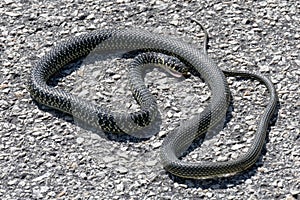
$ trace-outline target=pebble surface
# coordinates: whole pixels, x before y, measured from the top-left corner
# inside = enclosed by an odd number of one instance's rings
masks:
[[[209,199],[284,199],[291,200],[300,199],[300,132],[299,128],[300,116],[300,3],[296,1],[230,1],[226,2],[212,1],[201,3],[195,0],[174,2],[163,0],[140,1],[124,0],[111,1],[105,0],[38,1],[4,0],[0,2],[0,64],[0,199]],[[171,77],[156,69],[146,75],[146,83],[157,99],[162,119],[160,132],[146,140],[134,141],[112,135],[105,138],[80,126],[69,116],[43,106],[36,106],[26,89],[26,80],[33,65],[57,43],[69,37],[98,29],[111,28],[141,28],[179,38],[202,48],[203,34],[198,26],[190,22],[187,17],[194,15],[209,31],[210,41],[209,55],[221,69],[259,71],[269,77],[275,85],[279,96],[278,114],[271,126],[262,156],[252,168],[247,171],[232,177],[209,180],[198,180],[182,179],[168,174],[160,164],[159,155],[160,146],[166,134],[178,126],[180,122],[203,110],[209,101],[210,92],[207,86],[198,78],[181,80]],[[268,93],[265,87],[256,81],[233,78],[228,78],[233,99],[225,129],[205,141],[200,146],[183,158],[188,161],[203,160],[211,160],[220,162],[237,158],[241,154],[247,151],[257,127],[257,121],[268,101]],[[60,78],[55,87],[60,87],[82,97],[118,110],[132,111],[139,109],[127,87],[126,66],[130,60],[115,56],[108,59],[96,59],[89,57],[77,71],[65,70],[61,72],[69,75]]]

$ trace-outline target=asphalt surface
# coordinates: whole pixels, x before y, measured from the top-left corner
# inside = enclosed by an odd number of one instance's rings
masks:
[[[151,1],[147,2],[126,0],[108,1],[81,1],[77,0],[63,1],[19,1],[5,0],[0,2],[0,73],[0,199],[255,199],[300,199],[300,132],[299,128],[300,114],[300,56],[300,3],[296,1],[232,1],[228,2],[212,1],[207,2],[191,1]],[[32,100],[26,88],[26,82],[30,71],[36,62],[54,46],[67,38],[98,29],[111,28],[139,28],[181,39],[194,44],[196,48],[202,48],[203,33],[199,27],[187,18],[191,16],[195,17],[208,29],[210,38],[208,54],[221,69],[258,71],[269,77],[275,85],[279,97],[278,108],[270,126],[264,149],[261,156],[255,165],[248,170],[232,177],[204,180],[195,180],[178,178],[166,172],[160,164],[159,153],[160,147],[165,135],[178,126],[180,122],[203,110],[210,98],[210,90],[199,78],[177,79],[156,69],[147,74],[145,80],[151,91],[157,99],[161,117],[159,132],[146,139],[132,139],[131,137],[108,134],[100,134],[79,123],[70,116],[38,104]],[[255,133],[258,119],[268,102],[268,93],[265,87],[257,81],[229,77],[228,81],[233,99],[227,117],[226,125],[219,134],[212,134],[207,140],[196,143],[193,151],[182,159],[191,161],[198,160],[226,161],[236,158],[247,150]],[[79,67],[65,69],[59,76],[52,79],[52,84],[82,97],[117,110],[133,111],[139,109],[127,87],[126,67],[131,61],[116,55],[104,58],[90,55],[81,62]]]

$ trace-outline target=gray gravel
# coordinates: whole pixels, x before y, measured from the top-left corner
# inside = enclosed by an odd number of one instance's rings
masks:
[[[258,1],[252,2],[228,1],[224,3],[217,1],[204,2],[192,1],[150,1],[146,3],[141,1],[121,0],[115,1],[34,1],[3,0],[0,4],[0,50],[1,54],[0,83],[0,199],[288,199],[300,199],[300,133],[299,129],[300,37],[300,3],[296,1]],[[161,113],[161,131],[148,139],[135,141],[124,137],[98,135],[74,122],[71,117],[45,107],[35,105],[26,89],[25,83],[28,73],[35,62],[58,42],[72,36],[96,29],[116,27],[141,28],[183,39],[201,48],[202,34],[199,28],[185,18],[194,14],[208,28],[210,37],[209,55],[223,69],[231,69],[259,71],[270,77],[276,86],[280,102],[277,116],[270,130],[263,154],[258,162],[249,170],[236,176],[214,180],[188,180],[174,177],[163,170],[158,157],[161,143],[167,134],[184,120],[201,111],[209,100],[210,93],[207,86],[196,78],[178,80],[156,70],[146,75],[146,83],[157,98]],[[265,87],[256,81],[228,78],[232,93],[233,101],[226,127],[217,135],[213,134],[209,139],[183,159],[192,161],[200,159],[218,161],[234,159],[247,150],[256,129],[257,120],[268,101],[268,94]],[[114,57],[111,61],[100,59],[96,61],[92,58],[79,69],[59,81],[56,87],[61,87],[83,97],[110,106],[115,109],[133,110],[138,109],[126,87],[125,67],[129,60]]]

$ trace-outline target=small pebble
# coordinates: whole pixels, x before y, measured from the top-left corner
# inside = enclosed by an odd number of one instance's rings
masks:
[[[125,174],[128,173],[128,169],[124,167],[119,166],[120,167],[115,168],[117,169],[115,170],[121,174]]]

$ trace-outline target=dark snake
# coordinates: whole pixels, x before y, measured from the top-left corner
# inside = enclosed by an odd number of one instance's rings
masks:
[[[134,97],[141,106],[140,110],[132,113],[118,113],[75,96],[62,90],[48,86],[47,80],[69,63],[75,60],[86,56],[93,51],[103,54],[107,52],[131,51],[140,50],[144,52],[154,52],[163,54],[177,59],[186,66],[200,74],[211,90],[211,100],[208,106],[201,113],[186,121],[171,133],[166,136],[161,147],[161,160],[165,169],[175,175],[187,178],[210,178],[231,175],[245,170],[252,166],[258,158],[263,147],[269,122],[275,110],[277,99],[275,88],[269,79],[258,73],[221,71],[206,54],[206,50],[202,51],[187,43],[171,38],[141,30],[124,30],[112,29],[110,30],[99,30],[71,38],[59,44],[39,60],[32,70],[28,82],[28,90],[33,98],[40,103],[67,113],[84,122],[105,132],[120,133],[128,133],[140,130],[149,125],[157,114],[157,105],[155,100],[144,83],[139,70],[131,70],[131,85]],[[258,127],[252,143],[247,153],[234,160],[223,162],[200,161],[191,163],[179,159],[193,142],[197,138],[223,121],[229,105],[229,89],[225,76],[238,76],[256,79],[265,84],[270,94],[269,102],[259,121]],[[136,66],[149,63],[160,65],[165,65],[164,58],[158,60],[154,54],[148,60],[144,58],[135,60]]]

